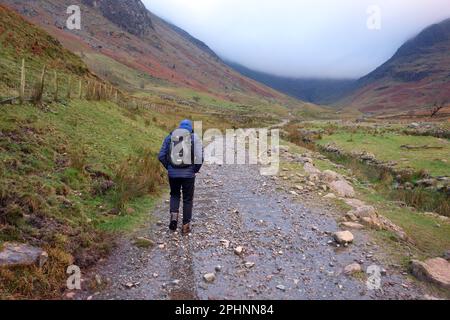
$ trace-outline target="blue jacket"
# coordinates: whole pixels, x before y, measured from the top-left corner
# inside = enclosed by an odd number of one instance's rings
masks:
[[[194,178],[200,170],[202,166],[203,160],[203,149],[202,142],[194,132],[193,136],[194,148],[194,159],[201,159],[201,163],[191,165],[185,168],[175,168],[170,165],[169,158],[171,138],[171,135],[167,136],[164,141],[161,148],[159,155],[159,160],[162,164],[168,171],[169,178]],[[184,120],[180,125],[180,129],[186,129],[192,132],[192,125],[190,121]]]

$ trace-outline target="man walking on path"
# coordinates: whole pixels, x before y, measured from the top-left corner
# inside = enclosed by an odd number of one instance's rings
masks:
[[[182,234],[188,234],[191,230],[191,224],[196,175],[201,169],[203,162],[203,149],[202,142],[198,136],[193,132],[193,126],[191,120],[183,120],[180,124],[179,128],[174,131],[164,140],[159,156],[159,160],[168,171],[171,192],[170,193],[170,223],[169,228],[173,231],[177,230],[179,215],[181,196],[181,191],[183,195],[183,221]]]

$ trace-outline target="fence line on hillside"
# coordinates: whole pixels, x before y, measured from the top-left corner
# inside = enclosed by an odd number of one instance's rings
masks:
[[[21,103],[28,102],[35,104],[41,104],[45,101],[52,101],[57,102],[64,99],[71,100],[75,98],[80,99],[99,101],[110,101],[118,103],[120,98],[125,96],[119,89],[115,88],[112,84],[108,84],[100,80],[80,76],[78,78],[68,74],[66,79],[61,78],[63,75],[56,70],[53,71],[53,81],[48,81],[50,74],[46,65],[42,67],[37,80],[30,79],[33,75],[28,72],[25,59],[22,59],[20,70],[20,74],[18,96],[10,97],[0,101],[0,104],[13,104],[16,100]],[[73,88],[77,85],[77,89]],[[65,94],[62,90],[65,89]]]
[[[40,71],[34,70],[34,74],[27,69],[26,60],[22,59],[20,67],[20,72],[18,96],[10,97],[0,101],[0,105],[9,104],[13,104],[17,101],[22,104],[26,102],[30,102],[36,105],[40,105],[45,102],[58,102],[75,99],[93,101],[110,101],[115,103],[122,107],[130,109],[134,109],[145,108],[160,113],[166,112],[170,109],[174,110],[177,109],[176,105],[169,106],[164,103],[157,103],[129,95],[110,84],[92,77],[76,77],[72,75],[66,75],[56,70],[49,70],[45,64]],[[37,80],[35,74],[38,73]]]

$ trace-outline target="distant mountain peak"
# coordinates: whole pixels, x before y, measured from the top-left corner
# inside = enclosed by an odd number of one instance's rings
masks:
[[[102,15],[116,25],[136,36],[144,36],[150,33],[154,29],[150,13],[140,0],[129,0],[125,1],[111,0],[82,0],[83,3],[89,6],[96,8],[101,11]]]
[[[393,58],[395,58],[415,54],[419,54],[431,47],[441,42],[444,42],[450,40],[450,18],[445,20],[440,23],[434,24],[426,28],[416,36],[408,41],[398,49],[396,53]]]

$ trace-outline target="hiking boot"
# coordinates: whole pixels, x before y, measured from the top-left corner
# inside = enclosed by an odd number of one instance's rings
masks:
[[[170,223],[169,228],[171,231],[175,231],[177,230],[179,215],[179,213],[171,213],[171,219]]]
[[[182,234],[186,235],[191,233],[191,224],[189,223],[185,224],[184,224],[182,228]]]

